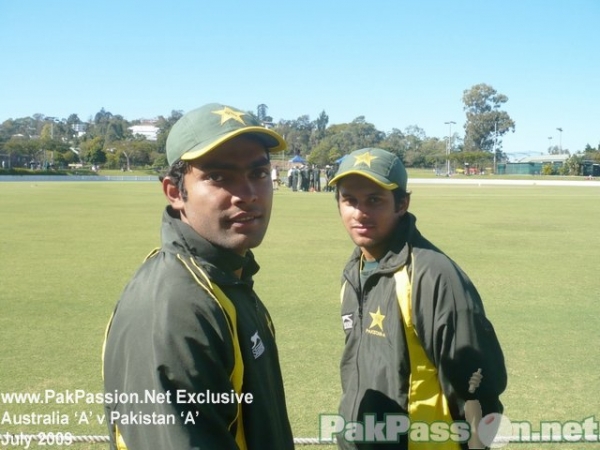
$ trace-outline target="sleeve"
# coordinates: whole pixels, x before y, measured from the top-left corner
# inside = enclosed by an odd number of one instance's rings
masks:
[[[122,415],[116,424],[128,450],[216,448],[227,450],[238,450],[235,438],[238,414],[238,403],[219,401],[222,394],[229,394],[233,389],[231,378],[234,365],[234,350],[227,317],[216,301],[198,286],[185,279],[167,281],[157,288],[153,311],[144,326],[130,326],[138,331],[128,332],[127,327],[120,326],[126,338],[121,344],[124,365],[121,383],[125,390],[138,393],[141,398],[148,392],[154,395],[162,395],[167,401],[149,401],[139,405],[129,402],[116,405],[116,410]],[[140,422],[145,417],[172,419],[172,423],[161,424]],[[123,421],[122,417],[130,417],[139,413],[137,422]]]
[[[440,270],[427,273],[420,284],[421,294],[433,300],[430,306],[426,300],[421,300],[421,314],[432,319],[419,322],[422,324],[421,335],[430,337],[425,345],[427,351],[437,367],[442,384],[449,383],[451,394],[465,401],[475,399],[480,400],[483,415],[493,412],[502,412],[503,408],[499,398],[507,384],[507,376],[503,352],[491,322],[486,317],[481,299],[475,287],[465,273],[450,260]],[[469,393],[469,380],[480,368],[483,379],[474,393]],[[430,307],[432,311],[425,311]]]
[[[458,397],[466,401],[475,399],[480,401],[483,416],[493,412],[502,412],[503,408],[499,398],[506,387],[507,377],[503,353],[492,325],[482,312],[475,312],[467,310],[460,310],[453,315],[449,315],[445,326],[440,329],[439,339],[442,349],[440,361],[441,371],[452,386]],[[469,392],[469,378],[480,369],[483,377],[480,384],[473,393]]]

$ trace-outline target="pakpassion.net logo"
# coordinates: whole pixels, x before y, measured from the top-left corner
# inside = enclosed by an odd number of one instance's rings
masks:
[[[409,416],[402,414],[389,414],[380,422],[374,414],[365,414],[362,422],[346,422],[342,416],[334,414],[324,414],[320,416],[320,441],[331,442],[337,438],[356,443],[383,443],[398,442],[404,435],[412,442],[444,442],[451,441],[459,443],[469,442],[473,434],[470,425],[464,421],[427,423],[415,421],[411,422]],[[593,415],[581,421],[542,421],[535,428],[540,431],[534,431],[534,427],[529,421],[511,421],[508,417],[498,413],[493,413],[482,417],[477,428],[477,436],[484,445],[491,448],[501,448],[512,442],[582,442],[600,442],[599,423]]]

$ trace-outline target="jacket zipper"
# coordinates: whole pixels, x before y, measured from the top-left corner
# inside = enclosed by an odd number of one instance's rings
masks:
[[[357,410],[357,404],[359,396],[360,381],[359,358],[363,335],[363,315],[364,293],[364,289],[360,290],[360,291],[356,289],[352,283],[348,280],[349,285],[350,285],[355,293],[358,300],[358,311],[359,327],[358,342],[357,346],[355,362],[357,378],[356,376],[356,388],[354,391],[354,397],[352,403],[351,420],[359,420],[356,416]]]

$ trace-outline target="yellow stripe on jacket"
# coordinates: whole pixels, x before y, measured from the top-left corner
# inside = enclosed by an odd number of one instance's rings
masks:
[[[408,411],[411,424],[418,422],[424,422],[430,425],[436,422],[452,423],[453,419],[450,413],[447,401],[441,388],[438,377],[438,372],[435,366],[429,359],[421,344],[412,320],[412,283],[408,276],[407,265],[394,274],[396,289],[396,294],[402,317],[407,344],[410,357],[410,369],[411,373],[409,384]],[[411,439],[409,434],[409,450],[425,449],[448,450],[460,450],[460,446],[457,442],[451,441],[436,443],[429,440],[422,442]]]

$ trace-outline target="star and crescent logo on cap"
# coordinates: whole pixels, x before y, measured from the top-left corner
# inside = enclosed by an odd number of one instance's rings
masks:
[[[233,120],[237,121],[243,125],[246,125],[241,116],[246,115],[246,113],[239,111],[234,110],[226,106],[222,110],[211,111],[212,113],[220,116],[221,120],[220,124],[222,125],[229,120]]]
[[[378,158],[376,156],[372,156],[370,152],[367,152],[357,156],[354,156],[355,160],[354,166],[356,166],[362,163],[366,164],[369,167],[371,167],[371,161]]]

